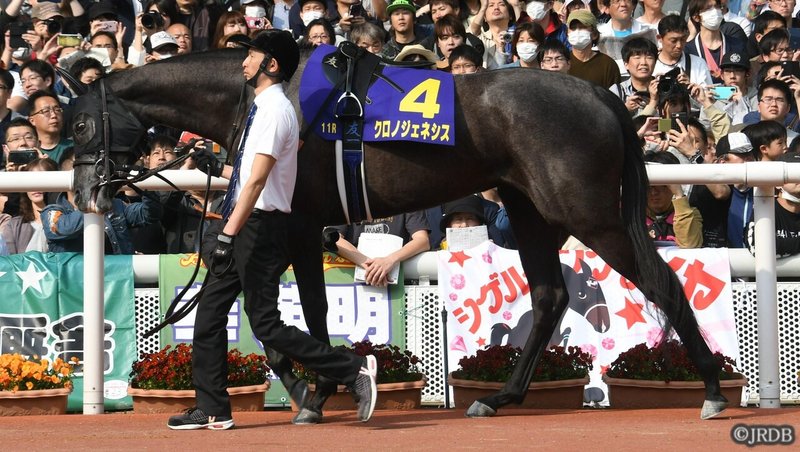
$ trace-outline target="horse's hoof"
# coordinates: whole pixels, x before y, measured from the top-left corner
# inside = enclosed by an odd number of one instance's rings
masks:
[[[701,412],[701,419],[706,420],[711,419],[716,417],[720,414],[726,409],[728,405],[728,401],[717,401],[705,400]]]
[[[295,383],[289,393],[290,397],[297,408],[300,409],[304,407],[308,401],[310,396],[310,391],[309,391],[307,382],[302,379],[298,379]]]
[[[496,414],[496,410],[476,400],[470,407],[467,411],[466,416],[471,418],[482,417],[491,417]]]
[[[302,408],[298,413],[292,420],[292,423],[296,425],[308,425],[319,424],[323,418],[322,413],[306,408]]]

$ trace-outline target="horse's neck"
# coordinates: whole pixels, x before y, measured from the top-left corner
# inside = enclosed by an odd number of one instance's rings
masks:
[[[232,130],[242,117],[251,94],[246,91],[242,97],[243,81],[234,60],[222,60],[216,71],[197,71],[198,67],[183,67],[161,64],[129,71],[109,78],[108,82],[114,93],[141,122],[148,126],[159,124],[190,131],[230,148],[233,142]]]

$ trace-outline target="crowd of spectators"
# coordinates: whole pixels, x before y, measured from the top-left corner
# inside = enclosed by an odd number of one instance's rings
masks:
[[[546,70],[580,78],[610,90],[621,99],[636,124],[647,164],[721,164],[762,160],[795,161],[783,154],[798,147],[800,84],[800,7],[795,0],[586,0],[233,0],[150,0],[139,2],[79,0],[7,0],[0,16],[0,30],[4,35],[0,74],[0,132],[4,171],[46,171],[70,166],[72,145],[67,128],[73,94],[53,67],[60,67],[87,85],[105,75],[183,54],[237,46],[267,28],[289,29],[302,46],[310,47],[349,41],[388,60],[423,60],[432,68],[458,75],[487,70]],[[685,247],[752,247],[752,187],[710,184],[655,186],[649,190],[647,223],[654,239]],[[148,193],[121,192],[113,212],[107,214],[108,252],[169,253],[195,251],[200,238],[194,236],[199,221],[214,222],[214,213],[201,217],[202,192]],[[74,235],[82,229],[69,194],[14,193],[0,195],[3,206],[0,229],[7,252],[80,250]],[[408,240],[402,252],[377,263],[383,267],[424,250],[440,248],[440,208],[380,220],[366,230],[396,230]],[[776,235],[784,240],[782,250],[800,249],[800,217],[791,221],[797,209],[796,186],[777,187],[776,211],[784,218]],[[182,132],[160,126],[150,131],[148,152],[140,164],[150,169],[175,158]],[[502,201],[494,189],[478,194],[487,208],[481,218],[502,246],[514,246]],[[359,262],[377,262],[357,253],[358,229],[340,228],[339,248]],[[214,207],[223,194],[210,193]],[[194,168],[190,158],[182,169]]]

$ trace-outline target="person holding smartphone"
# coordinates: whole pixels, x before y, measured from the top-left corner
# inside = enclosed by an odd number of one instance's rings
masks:
[[[6,133],[6,137],[3,148],[6,159],[5,171],[17,171],[25,164],[38,158],[44,158],[48,156],[41,152],[39,140],[37,132],[35,128],[28,120],[23,117],[18,117],[10,120]],[[11,152],[18,152],[25,150],[36,150],[34,157],[27,156],[21,160],[17,158],[11,158]]]
[[[746,115],[755,110],[756,100],[756,91],[750,88],[750,61],[742,55],[735,52],[730,52],[725,55],[720,66],[722,73],[723,86],[715,88],[713,92],[715,97],[715,105],[722,110],[729,116],[732,126],[742,124]],[[721,91],[717,88],[729,89],[725,91]]]
[[[13,217],[4,228],[2,236],[5,241],[9,254],[25,253],[29,251],[48,252],[47,240],[44,234],[41,217],[41,212],[46,206],[46,193],[39,191],[31,191],[20,194],[20,215]],[[39,158],[27,164],[21,171],[56,171],[58,168],[55,162],[48,158]]]
[[[654,96],[651,90],[651,83],[655,79],[653,75],[658,53],[656,45],[650,40],[643,38],[634,38],[627,42],[621,50],[622,58],[630,78],[623,82],[614,85],[609,89],[621,99],[632,116],[638,116],[648,105],[651,111],[656,111],[658,99],[657,89]]]

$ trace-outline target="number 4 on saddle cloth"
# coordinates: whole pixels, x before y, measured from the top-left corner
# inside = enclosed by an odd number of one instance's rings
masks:
[[[370,54],[365,54],[362,61],[356,60],[351,82],[352,90],[358,101],[352,103],[338,102],[345,89],[348,68],[346,59],[335,46],[321,45],[312,53],[303,72],[299,95],[301,108],[306,121],[312,122],[313,130],[326,140],[342,140],[345,122],[334,113],[342,114],[341,107],[358,110],[359,103],[363,110],[363,141],[411,141],[454,146],[454,85],[452,75],[446,72],[393,65]],[[368,86],[366,94],[358,92],[364,85]]]

